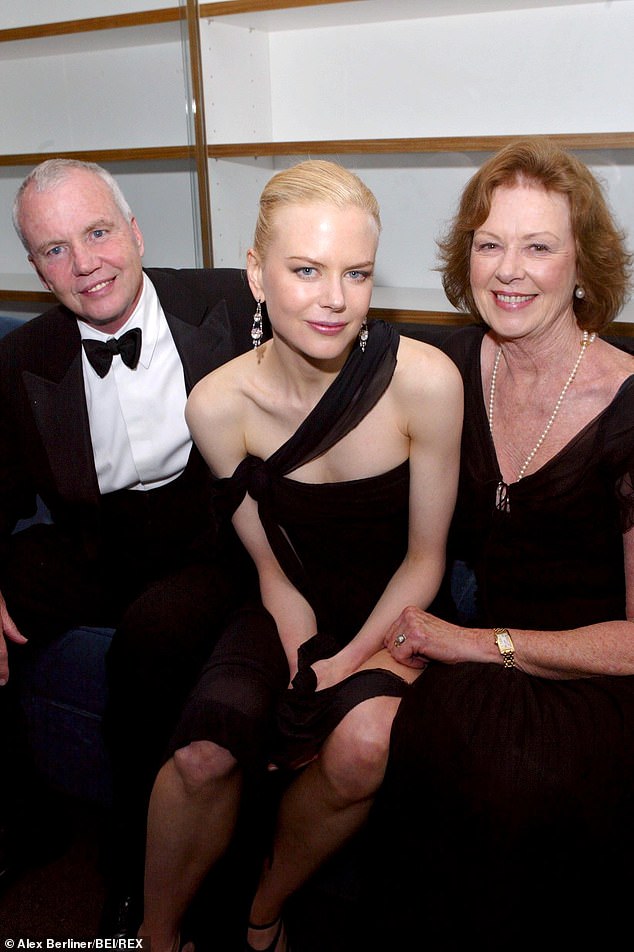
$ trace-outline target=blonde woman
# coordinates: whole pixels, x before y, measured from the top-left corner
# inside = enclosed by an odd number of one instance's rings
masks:
[[[261,668],[276,671],[267,681],[266,704],[279,700],[276,738],[267,751],[263,739],[244,744],[244,731],[217,709],[230,703],[222,678],[237,670],[214,661],[202,678],[193,706],[206,725],[187,729],[194,744],[177,750],[160,775],[151,807],[145,933],[153,936],[155,952],[177,942],[178,922],[202,875],[224,850],[246,764],[270,760],[291,774],[282,799],[272,848],[263,868],[251,910],[247,949],[283,951],[288,946],[281,916],[286,899],[363,825],[385,769],[391,723],[406,688],[421,672],[394,660],[382,645],[387,629],[406,604],[426,608],[438,591],[445,567],[445,544],[456,495],[463,393],[457,368],[438,349],[398,336],[386,323],[367,324],[380,226],[377,200],[357,176],[330,162],[309,161],[275,175],[263,191],[253,248],[248,252],[247,275],[256,304],[253,351],[204,379],[188,401],[187,420],[197,444],[218,481],[218,492],[257,568],[263,607],[259,632],[252,613],[247,624],[235,622],[230,643],[235,656],[242,650],[246,667],[251,644]],[[178,803],[178,815],[197,818],[180,837],[181,861],[175,863],[173,836],[170,874],[182,896],[175,904],[165,887],[165,850],[155,832]],[[273,337],[262,342],[262,306],[266,304]],[[193,847],[198,859],[194,870],[184,857]],[[236,705],[244,682],[236,676]]]

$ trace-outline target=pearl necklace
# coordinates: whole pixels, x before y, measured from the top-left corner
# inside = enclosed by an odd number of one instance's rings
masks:
[[[589,334],[587,330],[584,330],[580,350],[570,374],[558,398],[552,413],[536,443],[525,459],[518,473],[517,482],[521,480],[525,474],[527,468],[541,447],[552,427],[568,390],[575,378],[581,362],[587,348],[596,338],[596,333]],[[497,375],[502,351],[502,346],[498,346],[492,373],[489,396],[489,427],[492,438],[493,434],[494,405]],[[496,508],[508,512],[510,507],[508,496],[508,485],[501,480],[497,487],[496,502]]]

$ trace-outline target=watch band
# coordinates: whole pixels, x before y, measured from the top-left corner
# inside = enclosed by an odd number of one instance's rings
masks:
[[[514,651],[515,653],[514,645],[508,629],[502,628],[494,628],[493,633],[496,645],[503,659],[503,664],[505,668],[510,669],[514,668],[515,664]]]

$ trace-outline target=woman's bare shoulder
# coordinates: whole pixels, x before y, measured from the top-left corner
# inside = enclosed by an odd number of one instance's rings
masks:
[[[400,340],[397,365],[400,369],[404,378],[417,387],[436,389],[437,387],[461,390],[462,385],[460,372],[453,361],[437,346],[412,338],[402,336]]]
[[[199,380],[192,389],[188,401],[189,405],[196,405],[200,402],[209,403],[223,402],[227,399],[239,399],[249,375],[249,368],[252,361],[252,354],[250,352],[241,355],[221,365]]]
[[[215,420],[219,421],[228,415],[234,415],[245,397],[245,383],[248,378],[249,363],[252,356],[250,351],[231,360],[212,371],[194,385],[187,401],[186,418],[190,426],[200,417],[208,422]]]

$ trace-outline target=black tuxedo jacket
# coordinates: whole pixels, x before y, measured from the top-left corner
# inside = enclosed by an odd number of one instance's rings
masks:
[[[87,541],[98,532],[100,496],[91,443],[82,369],[81,340],[75,316],[62,306],[56,306],[7,335],[0,343],[0,546],[14,528],[18,520],[34,514],[38,494],[49,509],[55,523]],[[183,364],[187,392],[208,372],[252,346],[250,334],[255,303],[243,271],[236,269],[186,270],[146,269],[156,289]]]

